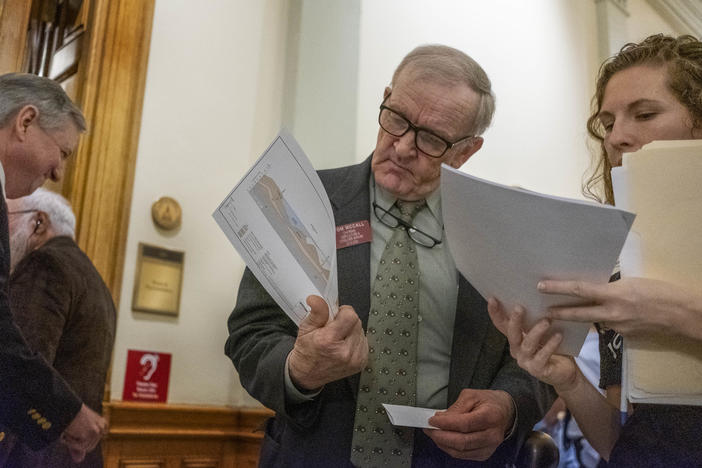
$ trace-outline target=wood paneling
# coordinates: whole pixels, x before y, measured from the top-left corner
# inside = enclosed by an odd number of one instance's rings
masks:
[[[81,11],[83,4],[83,0],[33,0],[28,27],[26,45],[23,64],[23,71],[41,76],[46,76],[61,82],[63,77],[51,71],[56,53],[70,42],[81,42],[80,38],[85,31],[85,24],[81,22],[76,23],[77,20],[82,19]],[[79,54],[72,54],[76,66],[74,70],[65,70],[70,74],[74,74],[77,70],[77,65],[81,58]]]
[[[30,16],[32,0],[0,0],[0,74],[20,71],[24,57],[27,28]]]
[[[80,66],[85,67],[80,103],[89,125],[89,131],[84,137],[75,158],[75,169],[66,177],[62,193],[71,201],[78,220],[77,233],[78,245],[88,254],[110,289],[118,305],[137,149],[154,6],[154,0],[92,0],[87,27],[89,36],[88,47]]]
[[[77,242],[96,265],[118,304],[122,273],[145,81],[155,0],[0,0],[0,73],[20,71],[26,55],[29,63],[36,62],[36,72],[47,73],[60,81],[83,111],[89,128],[68,168],[63,185],[52,186],[54,190],[61,191],[72,204],[77,218]],[[28,28],[31,34],[34,47],[27,47]],[[48,41],[34,40],[48,37]]]
[[[263,434],[261,428],[266,418],[273,414],[269,410],[185,405],[129,403],[113,401],[105,405],[104,413],[110,424],[109,434],[103,442],[103,451],[106,468],[232,468],[257,466],[259,449]]]
[[[218,468],[220,465],[220,461],[216,459],[210,458],[208,459],[187,459],[183,460],[182,465],[183,468]]]
[[[147,461],[136,459],[137,460],[128,459],[124,459],[119,461],[119,468],[165,468],[165,460],[155,460]]]

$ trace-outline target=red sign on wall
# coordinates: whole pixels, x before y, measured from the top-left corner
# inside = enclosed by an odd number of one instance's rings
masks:
[[[147,351],[128,350],[125,380],[122,399],[126,401],[159,402],[165,402],[167,398],[170,372],[171,354]]]

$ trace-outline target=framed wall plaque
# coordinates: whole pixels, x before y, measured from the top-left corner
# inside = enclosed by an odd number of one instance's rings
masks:
[[[176,251],[146,244],[139,242],[135,284],[132,305],[132,310],[178,316],[183,273],[184,252]]]

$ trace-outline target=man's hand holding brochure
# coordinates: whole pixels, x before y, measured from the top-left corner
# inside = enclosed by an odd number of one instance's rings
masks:
[[[309,295],[318,295],[326,300],[332,318],[338,309],[338,293],[336,259],[336,237],[334,217],[326,192],[316,172],[294,138],[285,131],[281,132],[215,211],[213,217],[252,272],[278,304],[298,326],[308,313],[306,300]]]

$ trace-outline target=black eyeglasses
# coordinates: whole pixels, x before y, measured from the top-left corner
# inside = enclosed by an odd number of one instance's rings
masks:
[[[432,248],[437,245],[442,243],[442,241],[428,234],[403,220],[389,211],[383,208],[376,203],[375,186],[375,180],[374,182],[374,192],[372,205],[374,210],[374,214],[379,221],[386,226],[394,229],[400,227],[406,231],[411,240],[417,244],[427,248]]]
[[[465,136],[453,142],[448,141],[425,128],[416,126],[400,113],[388,107],[384,104],[390,96],[390,94],[381,102],[378,120],[382,129],[393,136],[400,137],[407,133],[410,129],[414,131],[415,135],[415,147],[430,157],[439,158],[443,156],[446,152],[457,144],[463,141],[474,137],[474,135]]]

